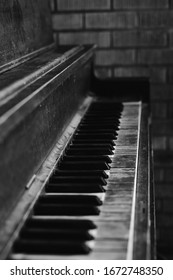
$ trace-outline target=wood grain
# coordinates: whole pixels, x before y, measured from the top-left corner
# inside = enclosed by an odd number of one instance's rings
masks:
[[[2,0],[0,2],[0,39],[0,66],[40,48],[53,42],[52,30],[51,25],[51,16],[49,10],[49,0]]]
[[[57,140],[62,134],[64,130],[84,98],[89,86],[89,81],[92,53],[92,49],[84,51],[79,55],[71,60],[66,62],[66,68],[54,69],[51,71],[23,90],[24,96],[27,91],[27,97],[0,117],[0,152],[1,156],[0,163],[0,175],[1,179],[0,186],[0,221],[2,222],[19,197],[25,190],[26,185],[50,151]]]

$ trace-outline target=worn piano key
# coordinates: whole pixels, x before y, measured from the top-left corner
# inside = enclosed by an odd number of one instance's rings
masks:
[[[103,239],[98,239],[96,243],[95,242],[94,251],[97,252],[101,252],[99,253],[108,252],[126,252],[127,250],[127,248],[128,244],[127,239],[120,239],[114,240],[116,239],[110,240],[112,239],[107,240]]]
[[[120,168],[134,168],[136,163],[136,156],[134,155],[116,155],[116,153],[112,159],[111,168],[117,167]]]
[[[137,146],[137,135],[121,135],[118,140],[116,144],[117,144],[118,147],[119,143],[124,146],[132,146],[130,147],[135,146]]]
[[[135,168],[124,168],[124,170],[117,168],[112,167],[110,171],[110,176],[108,180],[109,183],[115,183],[113,184],[122,183],[127,183],[134,182],[135,170]]]
[[[132,146],[123,146],[119,144],[120,145],[116,145],[116,152],[115,150],[116,155],[132,155],[136,156],[137,152],[137,147],[135,146],[130,147]]]

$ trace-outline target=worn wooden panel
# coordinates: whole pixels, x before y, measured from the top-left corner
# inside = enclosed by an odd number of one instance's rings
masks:
[[[49,10],[49,0],[1,0],[0,3],[0,67],[4,64],[49,44],[53,41],[51,25],[51,18]]]
[[[84,98],[89,86],[90,66],[90,61],[92,54],[85,56],[83,52],[83,56],[81,56],[70,64],[73,69],[69,70],[70,66],[67,67],[69,71],[60,71],[65,72],[63,76],[59,73],[55,79],[48,84],[46,77],[50,80],[54,77],[54,70],[52,73],[48,73],[48,77],[45,75],[42,86],[38,90],[37,94],[32,95],[23,102],[18,110],[13,112],[11,120],[8,120],[0,126],[1,131],[0,144],[0,152],[1,156],[0,165],[0,175],[1,179],[0,186],[0,220],[7,215],[11,208],[19,197],[24,191],[27,183],[35,172],[37,171],[40,165],[50,151],[54,144],[61,135]],[[4,122],[4,116],[3,114],[0,121]],[[61,85],[59,80],[58,76],[61,76]],[[44,80],[46,80],[46,86],[44,87]],[[31,84],[31,89],[34,87]],[[4,115],[7,116],[8,112]]]

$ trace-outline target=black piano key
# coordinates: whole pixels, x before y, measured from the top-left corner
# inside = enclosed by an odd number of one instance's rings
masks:
[[[119,112],[114,111],[114,112],[111,111],[105,112],[90,110],[88,110],[86,115],[84,116],[85,118],[92,117],[92,118],[99,117],[103,119],[105,118],[114,117],[117,119],[118,118],[121,116],[121,113]]]
[[[68,240],[63,241],[42,240],[39,239],[35,240],[19,239],[14,243],[13,252],[16,253],[35,254],[52,255],[56,255],[63,254],[61,255],[82,254],[89,254],[91,250],[90,249],[84,242],[73,241],[66,241]]]
[[[59,185],[52,183],[48,183],[45,187],[45,191],[48,193],[98,193],[105,192],[105,190],[103,186],[98,184],[76,184],[72,183],[66,184],[57,184]]]
[[[50,204],[43,204],[37,203],[34,208],[34,213],[35,215],[54,216],[82,216],[95,215],[99,215],[100,213],[100,211],[98,207],[96,206],[79,204],[78,205],[68,204],[60,204],[56,205]]]
[[[120,123],[113,120],[112,121],[108,120],[91,120],[93,119],[89,120],[84,119],[81,121],[81,125],[88,125],[92,127],[92,126],[103,127],[103,126],[106,127],[109,125],[111,125],[111,127],[116,129],[119,125]],[[97,123],[100,121],[100,124]]]
[[[111,115],[113,114],[105,116],[104,114],[103,116],[97,115],[91,115],[93,114],[89,115],[89,114],[83,118],[82,121],[84,120],[85,121],[89,121],[94,120],[95,122],[101,120],[102,122],[102,120],[104,121],[117,122],[120,116],[121,115]]]
[[[109,177],[107,173],[105,171],[95,170],[89,170],[91,171],[85,170],[76,171],[74,170],[59,170],[55,168],[54,173],[53,171],[53,175],[62,176],[67,176],[65,177],[73,176],[77,176],[75,175],[82,177],[97,177],[107,179]]]
[[[79,140],[75,139],[69,144],[69,146],[67,150],[75,148],[92,149],[98,149],[102,150],[109,152],[109,151],[114,149],[113,143],[111,143],[107,142],[106,144],[100,143],[98,140],[98,143],[92,143],[88,143],[88,139],[83,140],[82,138],[81,143],[78,143]]]
[[[74,135],[74,139],[106,139],[104,140],[108,139],[112,140],[116,138],[115,137],[114,135],[110,133],[98,134],[97,133],[90,135],[92,134],[84,133],[77,133]]]
[[[37,201],[37,203],[41,205],[42,204],[57,205],[61,204],[76,205],[80,204],[85,205],[98,206],[102,205],[102,203],[100,199],[96,196],[90,195],[92,196],[84,195],[47,195],[41,195]]]
[[[104,128],[103,124],[101,123],[97,123],[99,124],[93,123],[94,122],[88,124],[84,122],[81,122],[78,128],[87,130],[88,128],[88,130],[93,129],[97,130],[96,131]],[[118,128],[119,123],[118,121],[116,125],[116,123],[110,124],[110,123],[105,126],[106,129],[114,130]]]
[[[33,240],[36,239],[53,240],[57,241],[55,240],[71,240],[86,241],[93,240],[94,237],[86,230],[78,229],[59,229],[41,228],[29,227],[25,226],[20,233],[20,238],[28,238]]]
[[[91,155],[96,156],[113,155],[113,153],[112,149],[106,147],[101,148],[93,147],[95,146],[91,147],[91,146],[87,148],[87,145],[77,144],[78,145],[70,146],[70,148],[66,150],[65,154],[69,156],[77,156],[79,155],[84,156],[84,155],[93,156]]]
[[[97,117],[99,118],[83,118],[81,122],[81,124],[86,124],[90,125],[91,123],[93,124],[97,124],[98,122],[102,122],[103,126],[102,124],[102,129],[107,128],[106,125],[107,124],[115,125],[118,126],[120,124],[118,120],[115,118],[103,118]]]
[[[86,220],[62,219],[42,219],[30,217],[26,222],[25,225],[28,227],[43,229],[47,228],[50,229],[64,229],[68,230],[70,229],[89,230],[95,229],[97,228],[95,224],[90,220]]]
[[[66,161],[62,161],[58,166],[58,167],[61,171],[61,169],[80,170],[99,170],[97,169],[102,170],[109,170],[110,168],[110,167],[107,163],[103,162],[83,162],[77,161],[79,162]]]
[[[100,177],[96,176],[98,177],[89,176],[85,177],[84,176],[82,177],[75,175],[77,176],[65,176],[67,175],[61,176],[56,176],[54,175],[50,178],[49,183],[58,184],[68,184],[72,183],[73,184],[91,184],[102,185],[102,186],[107,184],[106,180],[104,178]]]
[[[105,155],[96,155],[98,156],[92,155],[81,155],[79,154],[74,156],[72,155],[65,155],[62,157],[62,161],[84,161],[82,162],[89,161],[93,162],[97,161],[102,162],[111,163],[112,161],[109,156]]]
[[[80,129],[76,131],[76,135],[80,135],[87,134],[87,135],[92,137],[93,135],[95,136],[97,134],[99,136],[107,134],[112,135],[112,139],[115,139],[117,135],[117,132],[106,131],[102,131],[96,130],[98,131],[92,130],[85,130],[81,129],[80,131]]]
[[[117,135],[117,133],[114,128],[103,128],[99,127],[95,126],[97,127],[83,126],[79,126],[77,130],[76,131],[77,133],[80,132],[94,133],[92,132],[97,133],[114,133],[112,134]]]
[[[98,146],[99,147],[105,145],[107,146],[112,150],[114,147],[116,145],[114,140],[108,139],[109,140],[105,139],[107,140],[103,139],[72,139],[70,143],[70,145],[73,144],[80,144],[93,145],[93,147],[96,146],[94,147]]]

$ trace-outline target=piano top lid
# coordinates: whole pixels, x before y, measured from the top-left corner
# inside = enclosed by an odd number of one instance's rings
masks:
[[[0,116],[1,116],[10,109],[30,95],[33,92],[37,89],[41,88],[49,80],[57,75],[61,76],[61,74],[64,70],[69,68],[70,64],[74,68],[76,63],[76,66],[81,63],[80,58],[83,62],[93,55],[93,50],[96,46],[63,46],[57,47],[49,45],[47,48],[44,48],[44,52],[38,53],[37,57],[32,57],[26,61],[23,62],[19,65],[1,74],[0,75]],[[64,78],[65,80],[64,74],[61,80],[62,83]]]
[[[22,56],[26,55],[43,47],[52,43],[53,43],[53,36],[51,18],[50,7],[50,1],[48,0],[8,0],[0,0],[0,23],[1,27],[0,42],[0,72],[5,68],[7,63],[10,68],[10,62],[15,63],[11,61],[18,59]]]

